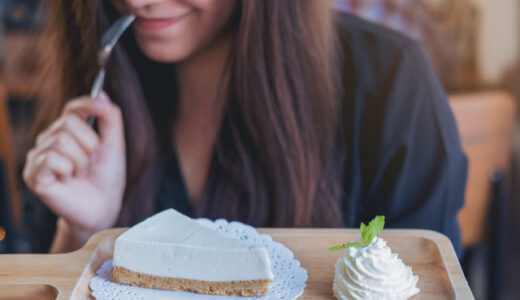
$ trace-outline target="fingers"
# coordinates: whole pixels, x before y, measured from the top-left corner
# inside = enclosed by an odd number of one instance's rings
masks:
[[[75,172],[79,172],[88,166],[90,155],[95,152],[99,144],[99,139],[92,129],[85,124],[83,125],[81,120],[74,116],[67,116],[63,118],[63,122],[58,122],[62,125],[56,127],[41,135],[38,139],[37,146],[31,150],[27,157],[28,163],[37,164],[36,158],[52,150],[67,158],[73,163]]]
[[[42,158],[36,159],[39,155],[38,156],[33,148],[27,153],[26,161],[23,172],[23,178],[25,182],[31,189],[35,190],[36,183],[36,179],[40,174],[36,173],[42,163]],[[47,175],[49,178],[49,180],[52,180],[54,176],[51,172],[48,172]]]
[[[96,115],[98,118],[99,131],[102,143],[111,147],[116,147],[120,150],[123,150],[125,145],[123,119],[121,109],[116,105],[112,103],[106,94],[102,92],[99,99],[95,103]]]
[[[106,94],[102,93],[99,99],[95,100],[88,97],[81,97],[68,102],[59,118],[37,137],[36,146],[28,153],[24,173],[24,178],[28,185],[43,174],[45,178],[49,178],[49,174],[53,174],[59,177],[73,176],[87,168],[90,163],[90,157],[103,146],[104,151],[110,149],[115,149],[124,153],[124,134],[121,110],[111,102]],[[98,118],[99,135],[86,123],[89,116],[94,116]]]
[[[62,116],[72,114],[76,114],[82,119],[86,120],[90,116],[96,114],[96,107],[95,103],[99,100],[94,100],[87,96],[83,96],[74,99],[68,102],[65,106],[62,112]]]
[[[86,96],[69,101],[64,109],[62,115],[37,137],[36,142],[36,146],[28,152],[23,174],[24,179],[29,187],[35,188],[41,182],[45,180],[51,181],[57,177],[63,177],[72,176],[76,174],[87,167],[89,163],[89,157],[99,148],[100,142],[99,136],[96,133],[84,120],[94,111],[92,100]]]
[[[27,162],[24,169],[23,176],[24,180],[29,187],[38,194],[41,192],[40,187],[41,187],[56,180],[56,178],[66,178],[73,175],[75,170],[73,162],[68,158],[58,152],[53,150],[37,154],[32,149],[28,155]]]
[[[66,106],[63,112],[63,116],[72,115],[76,115],[85,122],[89,116],[93,116],[97,117],[100,137],[102,142],[111,146],[116,146],[121,149],[124,148],[124,131],[122,114],[120,108],[116,105],[112,103],[106,93],[102,92],[99,98],[95,100],[88,97],[81,97],[69,102]]]
[[[80,145],[77,141],[78,138],[74,138],[68,131],[64,131],[57,135],[49,137],[49,142],[43,144],[40,152],[47,152],[53,150],[68,158],[68,159],[72,161],[75,167],[75,171],[78,172],[82,170],[88,166],[89,160],[89,155]]]
[[[48,179],[51,174],[61,178],[73,176],[86,168],[89,163],[89,157],[86,152],[82,149],[72,136],[66,132],[62,132],[61,134],[49,137],[47,140],[42,141],[40,146],[33,149],[28,153],[23,175],[26,182],[30,187],[34,186],[44,178]]]
[[[41,154],[36,160],[36,168],[41,170],[46,169],[60,177],[68,177],[73,175],[75,168],[73,162],[68,158],[64,155],[56,151],[52,150]],[[35,172],[38,174],[42,174],[45,172]]]
[[[93,154],[98,148],[100,143],[99,138],[92,128],[91,128],[75,114],[69,114],[63,116],[51,125],[50,128],[38,136],[36,145],[30,157],[34,157],[46,152],[53,150],[70,159],[74,164],[76,173],[87,167],[89,160],[89,156]]]
[[[85,146],[87,151],[99,142],[96,134],[85,121],[90,115],[94,115],[96,110],[94,106],[94,100],[88,97],[80,97],[68,102],[65,106],[60,117],[55,121],[45,130],[39,134],[36,140],[36,145],[40,145],[42,141],[47,140],[49,136],[56,134],[57,131],[64,130],[68,130],[72,133],[78,131],[80,136],[84,136],[85,140],[79,140],[80,143]]]
[[[40,134],[37,138],[36,145],[40,148],[48,148],[49,144],[56,141],[57,137],[63,132],[70,134],[86,153],[91,154],[98,148],[100,142],[99,138],[93,129],[76,115],[74,114],[69,114],[61,117],[56,121],[45,131]]]
[[[79,144],[86,153],[91,154],[96,151],[100,143],[99,137],[91,127],[87,123],[80,119],[77,115],[72,114],[65,117],[63,123],[63,130],[67,131]]]

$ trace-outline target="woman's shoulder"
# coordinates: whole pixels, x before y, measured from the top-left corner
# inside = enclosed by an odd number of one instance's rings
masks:
[[[420,72],[424,73],[425,69],[431,69],[423,53],[420,43],[405,35],[386,26],[365,20],[349,13],[338,12],[339,39],[343,50],[348,70],[355,79],[356,87],[362,87],[375,92],[380,91],[382,87],[388,84],[389,80],[395,79],[396,72],[400,71],[403,66],[416,66],[407,70],[409,73]]]
[[[338,12],[337,20],[341,33],[341,39],[343,44],[347,43],[350,48],[355,51],[359,50],[363,51],[369,49],[375,50],[379,55],[384,53],[386,58],[395,58],[404,52],[407,52],[410,48],[414,48],[419,46],[418,42],[404,34],[388,27],[384,25],[372,22],[352,14],[344,12]]]
[[[430,137],[443,130],[442,139],[455,140],[451,137],[456,136],[456,129],[443,87],[438,80],[426,56],[418,42],[396,31],[343,12],[339,15],[340,27],[340,38],[345,57],[343,80],[345,97],[344,106],[344,119],[347,125],[347,133],[352,136],[362,136],[362,139],[351,141],[351,147],[360,147],[364,149],[375,149],[374,155],[399,147],[404,143]],[[439,140],[439,144],[444,144],[444,140]]]

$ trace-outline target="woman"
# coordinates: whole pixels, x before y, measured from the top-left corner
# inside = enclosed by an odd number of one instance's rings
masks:
[[[54,1],[51,7],[52,31],[55,35],[59,70],[53,98],[46,102],[38,124],[43,131],[27,157],[24,178],[28,185],[59,218],[51,252],[61,252],[79,248],[94,232],[115,226],[127,226],[170,206],[190,216],[220,217],[245,222],[255,226],[356,226],[378,214],[385,214],[390,227],[430,228],[447,234],[460,251],[460,242],[456,214],[463,202],[466,166],[453,119],[444,94],[418,46],[399,34],[348,15],[334,15],[327,1],[310,0],[264,1],[213,0],[141,0],[81,1]],[[120,42],[108,67],[105,94],[95,101],[87,97],[73,98],[88,92],[96,72],[96,39],[121,13],[136,13],[136,21]],[[86,125],[87,116],[97,116],[97,132]]]

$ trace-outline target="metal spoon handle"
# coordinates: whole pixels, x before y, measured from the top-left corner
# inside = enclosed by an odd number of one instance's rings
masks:
[[[105,76],[105,67],[108,59],[111,53],[117,42],[127,28],[128,28],[135,18],[135,15],[129,14],[119,18],[110,27],[103,35],[101,39],[97,57],[100,70],[91,90],[90,97],[96,101],[103,87]],[[95,121],[95,117],[90,117],[86,120],[90,126],[93,126]]]
[[[101,69],[97,76],[90,93],[90,97],[96,101],[99,96],[104,84],[104,81],[106,72],[104,68],[102,69]],[[95,117],[92,117],[92,116],[87,119],[87,123],[92,127],[93,126],[95,121]]]
[[[90,93],[90,97],[93,99],[97,99],[99,96],[104,84],[105,74],[106,74],[105,69],[101,69],[98,74],[92,88]]]

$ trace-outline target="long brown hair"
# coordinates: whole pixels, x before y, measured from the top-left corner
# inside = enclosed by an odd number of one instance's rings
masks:
[[[195,215],[213,218],[222,217],[232,220],[239,220],[257,226],[341,226],[340,200],[342,187],[340,172],[342,165],[340,154],[344,148],[338,138],[341,90],[340,85],[340,52],[337,43],[333,12],[328,1],[314,0],[263,0],[259,1],[240,1],[231,25],[234,36],[227,67],[229,81],[223,125],[217,141],[206,185]],[[153,213],[161,172],[160,149],[169,143],[171,120],[175,110],[176,90],[171,85],[174,65],[155,63],[142,56],[130,31],[123,38],[116,50],[107,69],[106,91],[123,111],[127,145],[127,185],[119,225],[130,225]],[[47,85],[52,96],[43,102],[37,125],[40,130],[56,118],[67,100],[88,92],[96,72],[95,50],[99,36],[118,15],[108,1],[72,1],[50,1],[48,34],[53,47],[54,59],[50,60],[48,71],[53,73],[53,84]]]

